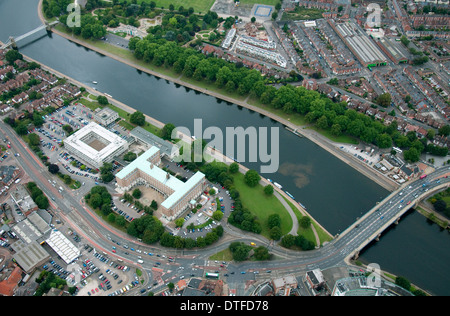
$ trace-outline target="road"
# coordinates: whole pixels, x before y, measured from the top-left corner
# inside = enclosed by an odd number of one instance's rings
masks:
[[[316,250],[304,252],[291,251],[272,244],[259,235],[245,234],[225,225],[226,236],[210,247],[199,250],[177,250],[148,246],[110,227],[85,206],[81,197],[77,197],[66,190],[63,197],[48,181],[52,176],[21,139],[17,138],[14,131],[4,123],[0,121],[0,137],[7,137],[11,143],[11,151],[20,153],[20,157],[16,157],[24,172],[52,199],[51,203],[57,217],[61,219],[97,250],[106,252],[111,258],[119,258],[128,264],[136,266],[147,272],[145,286],[154,282],[153,274],[157,272],[154,268],[162,269],[163,273],[153,291],[163,288],[168,281],[173,282],[183,277],[203,275],[203,271],[218,271],[222,275],[227,274],[227,281],[231,288],[238,289],[237,295],[247,294],[241,284],[262,276],[270,270],[279,275],[286,273],[300,274],[315,268],[325,269],[345,264],[345,260],[378,235],[384,228],[397,220],[400,214],[409,208],[408,201],[411,206],[426,193],[422,186],[426,180],[429,190],[441,185],[449,185],[450,178],[446,178],[450,173],[448,167],[438,169],[424,180],[418,180],[410,183],[393,193],[366,214],[331,242]],[[253,242],[268,247],[270,252],[283,259],[265,262],[227,263],[224,267],[220,267],[221,262],[211,262],[208,258],[213,254],[227,248],[231,241]],[[122,248],[117,243],[141,250],[142,254]],[[164,256],[175,256],[175,262],[168,262]],[[142,265],[136,264],[139,256],[145,261]],[[117,253],[112,253],[112,246],[117,247]],[[160,255],[149,256],[149,252]],[[440,183],[436,182],[440,176]]]

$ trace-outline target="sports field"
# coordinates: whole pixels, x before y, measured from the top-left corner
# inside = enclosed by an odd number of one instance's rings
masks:
[[[173,4],[176,10],[181,6],[182,6],[186,9],[192,7],[193,7],[196,13],[200,13],[204,14],[208,12],[212,6],[214,4],[215,0],[138,0],[138,3],[144,2],[149,3],[152,1],[156,2],[156,7],[159,8],[163,7],[164,9],[168,9],[171,3],[172,4]],[[264,0],[267,1],[269,0]]]

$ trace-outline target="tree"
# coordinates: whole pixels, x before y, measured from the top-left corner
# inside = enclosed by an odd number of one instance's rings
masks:
[[[19,135],[26,135],[28,133],[28,129],[26,125],[24,123],[20,123],[15,129],[16,133]]]
[[[324,115],[318,119],[316,123],[316,126],[321,129],[324,129],[328,128],[328,121],[326,116]]]
[[[229,172],[234,174],[235,172],[236,174],[239,170],[239,164],[235,162],[234,162],[230,164],[229,168]]]
[[[139,126],[143,126],[145,123],[145,117],[143,113],[139,111],[135,111],[130,117],[130,122]]]
[[[40,142],[40,138],[37,134],[33,133],[31,133],[28,135],[28,139],[30,146],[39,146]]]
[[[226,92],[230,93],[234,92],[234,91],[236,87],[235,83],[231,80],[226,83],[225,88]]]
[[[49,164],[48,169],[49,172],[53,174],[57,174],[59,172],[59,168],[58,165],[54,164]]]
[[[443,200],[437,200],[433,205],[434,209],[439,212],[444,212],[446,210],[447,206],[445,201]]]
[[[333,124],[331,127],[331,131],[330,131],[332,135],[336,136],[340,136],[342,133],[342,129],[340,124]]]
[[[410,42],[406,36],[404,35],[402,35],[400,39],[400,40],[405,47],[408,47]]]
[[[23,59],[23,55],[18,52],[17,50],[11,49],[5,55],[5,59],[11,64],[13,64],[17,59],[21,60]]]
[[[270,231],[270,238],[273,240],[279,240],[282,236],[281,228],[277,226],[273,227]]]
[[[248,256],[251,249],[251,247],[244,244],[245,243],[238,242],[234,242],[230,244],[229,248],[232,253],[233,257],[233,260],[238,261],[242,261],[246,260]]]
[[[413,147],[408,150],[404,151],[403,153],[405,160],[412,162],[416,162],[420,160],[420,152],[415,148]]]
[[[44,124],[44,120],[40,114],[36,112],[34,112],[33,115],[33,125],[34,123],[35,127],[39,127],[43,125]]]
[[[283,237],[281,241],[281,245],[286,248],[291,248],[295,243],[295,236],[291,235],[292,234],[288,234],[284,236]]]
[[[421,57],[417,57],[412,60],[412,64],[415,65],[421,65],[428,62],[429,59],[428,56],[423,56]]]
[[[47,197],[43,194],[42,194],[38,196],[35,201],[36,205],[41,209],[47,209],[49,206],[49,202]]]
[[[108,100],[105,96],[101,96],[101,95],[97,97],[97,102],[102,105],[107,105],[109,104]]]
[[[251,187],[255,187],[259,182],[261,178],[259,174],[254,170],[248,170],[245,175],[244,178],[245,183],[249,186]]]
[[[269,184],[265,186],[264,189],[264,193],[269,196],[273,195],[274,191],[274,189],[272,185]]]
[[[268,218],[268,227],[271,229],[275,227],[281,227],[281,218],[279,214],[271,214]]]
[[[426,139],[433,140],[433,138],[434,138],[436,134],[435,130],[431,129],[428,129],[426,137],[428,138]]]
[[[133,161],[137,158],[137,154],[133,152],[129,152],[124,155],[124,159],[125,161],[129,161],[129,162]]]
[[[389,135],[385,133],[386,134],[381,134],[377,136],[376,140],[378,147],[383,148],[388,148],[392,146],[392,139]]]
[[[220,221],[223,217],[224,213],[223,213],[220,211],[215,211],[213,214],[213,219],[217,221]]]
[[[182,227],[185,221],[184,218],[179,218],[175,220],[175,223],[176,227]]]
[[[132,195],[135,199],[137,199],[141,198],[142,194],[141,190],[137,188],[133,190]]]
[[[449,136],[450,134],[450,125],[445,125],[440,128],[439,127],[438,134],[444,136]]]
[[[271,255],[270,254],[267,248],[263,246],[258,246],[254,251],[254,258],[257,260],[269,260]]]
[[[390,106],[391,102],[391,97],[390,93],[383,93],[376,99],[376,103],[381,106],[386,107]]]
[[[311,225],[311,219],[307,216],[303,216],[299,221],[300,226],[305,229],[310,227]]]
[[[175,130],[175,125],[171,123],[166,123],[162,129],[161,128],[160,134],[161,138],[165,139],[166,140],[170,140],[172,137],[173,130]]]
[[[405,278],[401,276],[398,276],[395,281],[395,284],[409,291],[411,287],[411,285],[410,281]]]

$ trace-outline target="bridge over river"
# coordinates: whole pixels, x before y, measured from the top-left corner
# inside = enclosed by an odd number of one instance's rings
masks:
[[[50,33],[52,27],[57,24],[59,23],[59,21],[55,21],[50,23],[46,22],[42,25],[22,35],[15,37],[11,36],[9,37],[9,41],[1,45],[0,49],[5,49],[10,47],[11,46],[15,48],[17,48],[17,43],[37,33],[41,32],[45,30]]]
[[[420,201],[432,195],[437,191],[450,187],[450,167],[443,167],[436,170],[423,179],[418,179],[412,182],[408,182],[392,193],[349,227],[335,239],[334,245],[341,249],[341,254],[346,258],[357,258],[362,249],[374,240],[378,240],[384,230],[393,224],[397,224],[402,216],[410,209],[416,207]]]

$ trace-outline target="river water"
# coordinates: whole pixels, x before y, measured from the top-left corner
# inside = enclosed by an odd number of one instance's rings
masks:
[[[178,126],[185,126],[194,132],[194,119],[202,118],[203,129],[209,126],[216,126],[225,131],[226,127],[234,127],[279,128],[279,168],[277,173],[262,175],[279,183],[299,201],[307,207],[308,212],[332,234],[339,233],[374,206],[376,202],[387,196],[389,192],[307,139],[301,138],[284,129],[282,125],[253,111],[231,104],[141,72],[131,67],[75,44],[57,35],[45,36],[41,33],[19,43],[20,52],[74,79],[91,86],[93,81],[97,81],[96,89],[109,94],[116,99],[164,123],[170,122]],[[450,261],[449,247],[450,235],[446,232],[441,232],[436,225],[427,224],[425,218],[417,213],[413,212],[403,219],[400,224],[384,234],[379,242],[366,249],[361,256],[361,261],[379,263],[382,269],[407,278],[425,289],[439,295],[450,295],[450,273],[443,264]],[[17,36],[28,32],[41,24],[37,14],[37,0],[0,0],[0,40],[6,42],[10,35]],[[261,163],[242,162],[246,167],[259,170]]]

